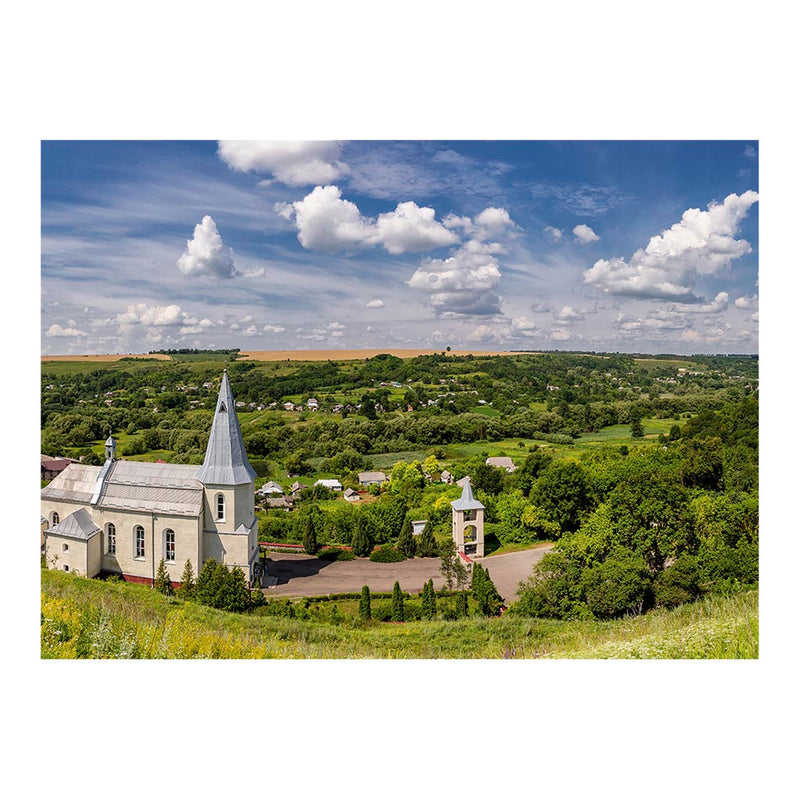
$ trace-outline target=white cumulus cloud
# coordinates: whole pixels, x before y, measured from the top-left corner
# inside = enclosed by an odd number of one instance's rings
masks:
[[[746,296],[737,298],[734,303],[735,307],[748,310],[756,307],[758,303],[758,295],[756,294],[750,297]]]
[[[275,324],[266,324],[263,328],[263,333],[275,333],[277,334],[285,332],[286,328],[284,326]]]
[[[395,255],[407,252],[417,252],[454,244],[459,241],[458,237],[435,219],[435,209],[428,207],[419,207],[412,201],[398,203],[396,211],[380,214],[377,221],[377,237],[388,252]]]
[[[68,338],[86,336],[86,333],[74,327],[63,327],[59,324],[55,323],[50,325],[46,333],[47,337]]]
[[[121,325],[132,325],[141,324],[154,327],[174,326],[183,323],[185,315],[179,306],[174,304],[167,306],[149,306],[145,304],[128,305],[127,311],[116,316],[115,321]]]
[[[225,246],[219,233],[215,222],[210,216],[206,215],[199,224],[195,226],[193,238],[187,241],[187,246],[186,250],[176,263],[179,270],[182,274],[189,276],[199,276],[206,275],[223,278],[230,278],[235,276],[236,272],[230,249]]]
[[[376,309],[378,308],[382,308],[386,305],[380,298],[376,298],[367,302],[366,305],[367,308],[372,308]]]
[[[430,302],[434,309],[444,314],[490,314],[499,313],[499,298],[494,291],[502,275],[496,258],[492,254],[493,248],[475,240],[470,240],[447,259],[426,259],[408,281],[408,286],[426,291],[430,294]]]
[[[692,208],[685,211],[680,221],[658,235],[651,238],[647,246],[636,251],[627,263],[623,258],[601,259],[583,274],[585,282],[611,294],[692,302],[698,300],[692,292],[696,276],[715,274],[730,265],[731,261],[752,251],[747,240],[735,238],[740,224],[750,208],[758,199],[758,194],[751,190],[741,195],[731,194],[721,203],[710,202],[707,212]]]
[[[572,232],[580,244],[587,244],[599,240],[600,237],[594,232],[592,228],[584,224],[579,224],[574,227]]]
[[[335,180],[349,171],[347,165],[340,160],[341,146],[338,142],[324,141],[219,141],[218,146],[218,155],[224,162],[237,171],[270,172],[276,180],[289,185],[325,184]]]
[[[564,306],[556,315],[557,322],[564,323],[569,323],[577,321],[581,321],[585,319],[584,313],[569,306]]]
[[[336,185],[317,186],[304,198],[291,204],[291,210],[284,204],[279,204],[275,210],[286,218],[293,218],[297,229],[299,243],[309,249],[328,252],[351,249],[376,243],[377,239],[374,223],[368,218],[363,217],[355,204],[342,198],[340,189]]]
[[[546,234],[554,241],[560,241],[563,236],[563,232],[558,228],[552,226],[548,226],[543,229]]]

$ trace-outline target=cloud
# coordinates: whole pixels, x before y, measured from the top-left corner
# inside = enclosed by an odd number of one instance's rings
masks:
[[[580,244],[587,244],[599,240],[600,237],[592,230],[592,228],[584,224],[579,224],[574,227],[572,232]]]
[[[743,155],[749,159],[753,159],[757,158],[758,154],[754,147],[748,144],[743,151]]]
[[[495,289],[502,275],[497,259],[492,255],[493,247],[471,239],[447,259],[426,259],[407,282],[409,286],[429,292],[431,305],[438,312],[446,314],[492,314],[500,312],[499,301]]]
[[[756,307],[758,303],[758,295],[756,294],[750,297],[744,296],[737,298],[734,302],[735,307],[748,310]]]
[[[326,186],[317,186],[304,198],[291,204],[292,211],[289,211],[286,204],[276,205],[276,211],[286,218],[294,217],[299,243],[309,249],[328,252],[346,250],[376,244],[377,236],[374,225],[370,219],[363,217],[355,204],[347,200],[343,200],[339,188],[333,184]]]
[[[428,207],[419,207],[412,201],[398,203],[396,211],[380,214],[377,221],[377,237],[388,252],[395,255],[407,252],[418,252],[457,243],[460,239],[435,219],[435,209]]]
[[[367,308],[374,308],[372,309],[382,308],[385,306],[384,302],[379,298],[377,298],[369,301],[365,304]]]
[[[538,336],[542,334],[541,328],[532,320],[524,316],[512,318],[511,325],[510,335],[531,336]]]
[[[88,334],[74,327],[68,327],[64,328],[60,324],[55,323],[50,325],[45,335],[49,337],[66,338],[71,338],[85,336]]]
[[[633,200],[632,196],[623,193],[611,186],[594,186],[586,184],[564,184],[538,183],[531,186],[531,193],[534,198],[541,199],[552,199],[557,207],[574,214],[584,216],[598,216]]]
[[[218,156],[234,170],[245,172],[252,171],[271,173],[277,181],[293,186],[330,183],[349,171],[347,165],[339,160],[342,146],[337,142],[308,141],[219,141],[218,146]]]
[[[266,324],[262,329],[264,333],[274,333],[278,334],[286,331],[286,328],[284,326],[273,324]]]
[[[283,218],[295,223],[300,243],[308,249],[331,252],[381,245],[393,256],[408,252],[418,252],[458,244],[460,238],[435,218],[435,209],[428,207],[421,207],[412,201],[398,203],[395,210],[379,214],[376,220],[362,215],[355,203],[342,198],[341,190],[334,185],[316,187],[300,201],[292,203],[275,203],[274,210]],[[484,220],[494,231],[501,223],[501,218],[490,215]],[[463,219],[472,226],[468,218]],[[479,226],[481,231],[489,229]]]
[[[149,306],[145,304],[128,305],[127,311],[116,316],[115,321],[121,325],[132,325],[141,324],[154,327],[175,326],[183,323],[185,315],[179,305],[159,306]]]
[[[566,324],[577,321],[581,321],[585,319],[585,317],[583,313],[568,306],[564,306],[556,315],[556,320],[557,322]]]
[[[550,331],[550,338],[557,341],[563,341],[570,340],[573,335],[568,330],[561,328],[557,328]]]
[[[759,312],[757,311],[750,316],[750,319],[756,322],[760,321],[759,320]]]
[[[561,240],[563,236],[563,233],[561,229],[550,226],[548,226],[543,229],[546,234],[553,240],[557,242]]]
[[[480,241],[490,238],[498,238],[517,227],[505,208],[487,207],[472,219],[467,216],[460,216],[450,213],[443,219],[443,225],[450,229],[462,229],[465,235]]]
[[[178,269],[183,275],[192,276],[198,276],[207,275],[222,278],[230,278],[235,276],[236,272],[231,254],[231,249],[224,246],[215,222],[210,216],[205,215],[200,224],[195,226],[193,238],[187,241],[187,248],[183,255],[176,262]]]
[[[722,203],[711,202],[706,212],[695,208],[684,211],[681,221],[651,239],[646,247],[636,251],[628,263],[622,258],[600,259],[588,270],[584,272],[584,281],[607,293],[622,295],[693,302],[698,300],[692,290],[696,276],[714,274],[729,266],[732,260],[751,252],[751,245],[745,240],[735,238],[740,223],[750,208],[759,198],[755,191],[747,191],[741,195],[729,194]]]
[[[534,313],[548,313],[551,311],[551,307],[549,303],[545,301],[539,301],[533,303],[530,307]]]
[[[478,326],[471,332],[467,336],[468,340],[479,343],[483,343],[496,342],[500,341],[500,336],[494,329],[487,325],[483,324]]]

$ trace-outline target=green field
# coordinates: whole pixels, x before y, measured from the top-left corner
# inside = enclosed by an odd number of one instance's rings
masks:
[[[221,612],[190,602],[169,600],[146,586],[90,580],[52,570],[42,570],[41,658],[482,658],[758,658],[758,600],[756,592],[707,599],[668,611],[654,611],[645,615],[606,622],[544,620],[506,615],[499,618],[469,618],[450,622],[362,623],[348,616],[340,625],[275,617]],[[352,604],[342,603],[343,610],[350,613]]]

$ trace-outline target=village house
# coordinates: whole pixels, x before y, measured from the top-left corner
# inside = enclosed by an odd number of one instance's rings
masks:
[[[332,491],[341,492],[343,487],[341,483],[338,479],[318,479],[314,485],[319,485],[324,486]]]
[[[510,457],[499,456],[497,457],[490,457],[486,459],[486,465],[504,469],[509,473],[513,473],[517,468]]]
[[[277,483],[273,481],[268,481],[255,493],[263,496],[268,495],[283,495],[285,490]]]
[[[443,470],[440,477],[441,481],[447,484],[452,484],[455,480],[454,476],[447,470]]]
[[[257,476],[247,459],[228,377],[225,371],[221,383],[203,466],[118,460],[116,441],[110,436],[105,444],[106,458],[104,465],[69,464],[41,493],[41,512],[48,522],[45,537],[45,559],[48,567],[93,577],[101,572],[118,574],[128,581],[152,584],[162,558],[172,583],[179,583],[186,561],[191,562],[195,576],[209,558],[243,571],[248,582],[255,582],[259,575],[257,532],[258,526],[254,511],[254,481]]]
[[[345,500],[349,502],[355,502],[360,500],[360,496],[357,491],[349,487],[343,494]]]
[[[291,484],[290,488],[290,492],[294,498],[304,489],[309,488],[303,484],[298,481],[296,481]]]
[[[66,458],[52,458],[42,454],[40,458],[41,470],[41,480],[51,480],[61,473],[71,464],[76,463],[81,463],[74,459]]]
[[[374,471],[370,472],[360,472],[358,475],[359,484],[366,486],[375,485],[380,485],[388,480],[388,479],[384,472],[378,471]]]

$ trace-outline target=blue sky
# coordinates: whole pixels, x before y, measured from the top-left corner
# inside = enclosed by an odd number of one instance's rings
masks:
[[[136,352],[169,347],[239,347],[243,350],[370,347],[597,350],[689,353],[758,351],[758,143],[754,141],[589,141],[113,142],[44,141],[42,145],[42,349],[44,353]]]

